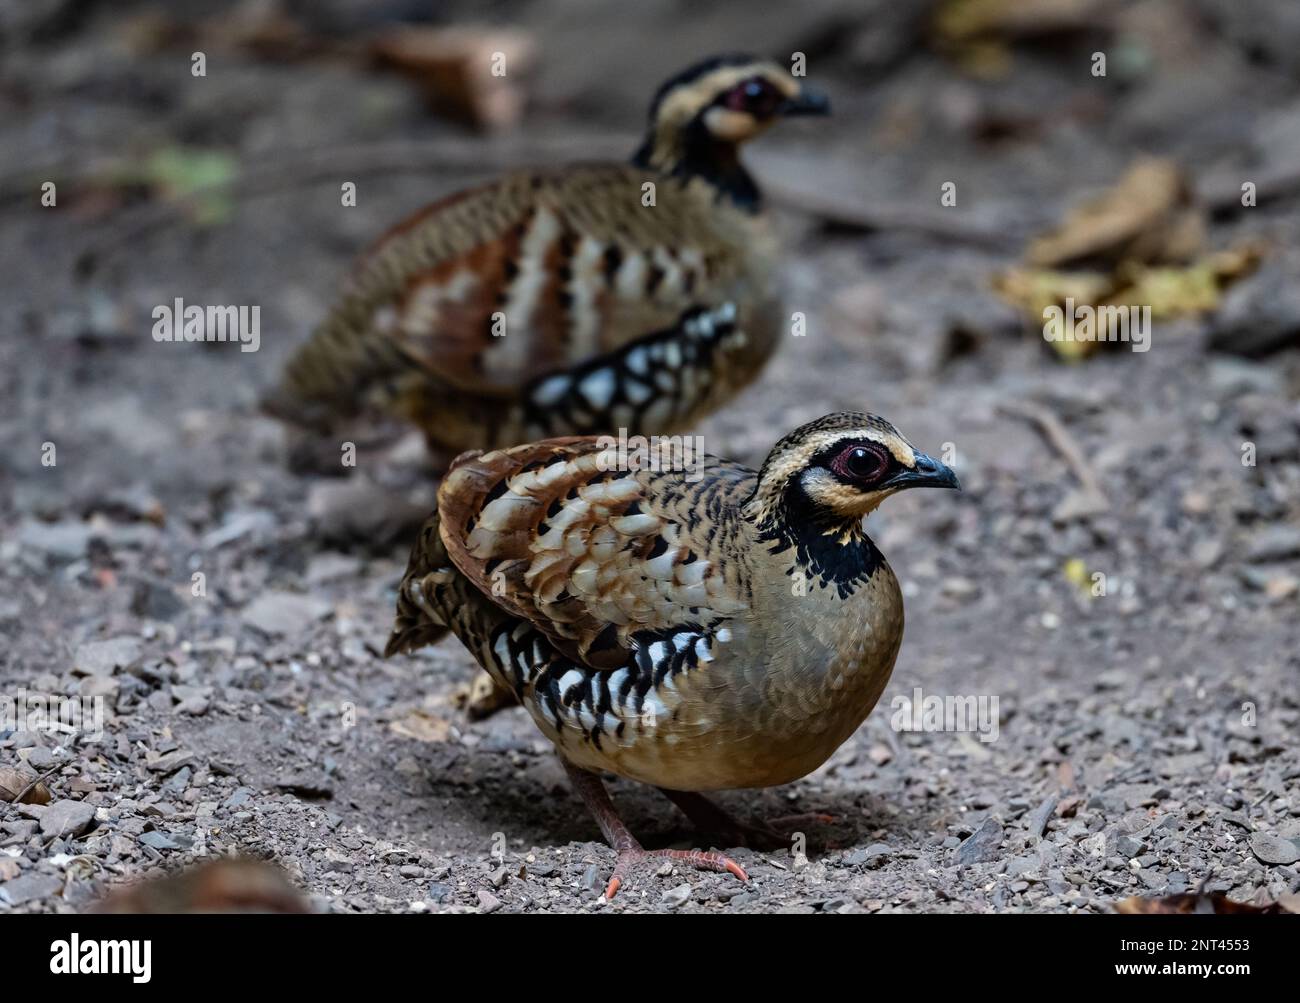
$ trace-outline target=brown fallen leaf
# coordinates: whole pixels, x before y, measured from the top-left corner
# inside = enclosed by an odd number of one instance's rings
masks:
[[[38,775],[32,772],[18,770],[8,767],[0,767],[0,803],[48,804],[51,800],[51,793],[48,787],[42,782],[29,787]]]
[[[420,86],[428,103],[436,111],[481,128],[506,129],[517,123],[522,115],[527,97],[522,83],[535,58],[532,38],[522,32],[486,27],[463,26],[443,28],[406,25],[384,33],[373,42],[371,50],[376,63],[398,70]]]
[[[450,738],[451,723],[445,719],[416,708],[400,719],[390,722],[389,729],[396,734],[423,742],[445,742]]]
[[[1031,241],[1025,256],[1026,264],[1036,268],[1057,268],[1092,259],[1113,263],[1130,260],[1154,263],[1187,261],[1202,249],[1205,236],[1204,213],[1193,204],[1191,184],[1179,167],[1170,160],[1143,156],[1134,162],[1112,188],[1071,210],[1058,228]]]
[[[1294,914],[1300,911],[1300,896],[1282,896],[1284,901],[1272,902],[1261,905],[1236,902],[1219,893],[1206,894],[1187,893],[1159,898],[1130,897],[1116,903],[1114,907],[1117,913],[1126,914]]]
[[[89,910],[95,913],[124,914],[275,913],[288,914],[311,912],[309,903],[283,872],[270,864],[248,859],[221,859],[202,864],[186,871],[159,879],[145,881],[113,891]]]

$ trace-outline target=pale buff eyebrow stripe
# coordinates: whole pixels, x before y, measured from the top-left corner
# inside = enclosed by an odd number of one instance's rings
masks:
[[[779,76],[773,77],[762,64],[720,68],[668,97],[661,107],[658,116],[662,120],[670,120],[694,114],[708,97],[753,76],[760,75],[769,80],[790,98],[796,97],[799,88],[792,78]]]
[[[894,458],[901,464],[909,468],[915,467],[915,450],[900,439],[896,439],[893,444],[886,444]]]
[[[799,466],[807,462],[809,458],[827,446],[840,441],[850,441],[854,439],[866,439],[877,443],[886,447],[897,462],[909,468],[915,467],[915,451],[901,436],[893,435],[883,436],[879,430],[865,428],[858,431],[845,432],[841,431],[824,433],[809,439],[798,461]]]

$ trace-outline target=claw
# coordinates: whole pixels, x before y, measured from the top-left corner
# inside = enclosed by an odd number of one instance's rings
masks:
[[[699,869],[730,873],[743,882],[749,882],[748,876],[742,867],[730,857],[715,851],[660,849],[662,850],[645,850],[638,847],[621,851],[618,855],[614,872],[605,891],[605,901],[611,900],[621,887],[627,872],[647,857],[663,857],[674,860],[679,860]]]
[[[729,858],[724,858],[726,869],[740,880],[747,883],[749,880],[747,874],[739,864]]]

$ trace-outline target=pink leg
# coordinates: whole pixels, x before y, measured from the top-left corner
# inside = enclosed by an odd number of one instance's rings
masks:
[[[651,857],[676,860],[698,869],[730,872],[742,881],[749,881],[746,873],[733,859],[713,851],[689,850],[645,850],[630,832],[618,814],[600,778],[591,772],[581,769],[562,759],[571,781],[597,822],[607,842],[617,853],[615,868],[605,891],[605,899],[612,899],[634,866]]]

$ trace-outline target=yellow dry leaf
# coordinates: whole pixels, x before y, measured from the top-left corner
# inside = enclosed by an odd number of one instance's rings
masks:
[[[1013,61],[1012,42],[1057,33],[1092,29],[1104,14],[1110,0],[944,0],[937,8],[932,18],[931,33],[936,47],[947,54],[964,72],[982,79],[1002,79],[1011,72]]]
[[[1122,288],[1116,299],[1126,303],[1150,306],[1152,318],[1162,319],[1214,309],[1219,304],[1220,290],[1216,276],[1205,260],[1185,268],[1133,266],[1130,270],[1134,284]]]
[[[1113,277],[1097,272],[1070,272],[1014,266],[994,277],[994,289],[1002,298],[1028,315],[1041,321],[1044,310],[1050,306],[1062,306],[1068,298],[1077,303],[1095,303],[1105,298],[1116,287]]]
[[[1205,255],[1186,267],[1149,267],[1134,263],[1126,263],[1118,270],[1127,284],[1111,298],[1113,302],[1150,306],[1153,318],[1167,318],[1217,309],[1226,286],[1254,270],[1263,256],[1263,246],[1253,242],[1242,244],[1228,250]]]
[[[1185,266],[1157,265],[1134,259],[1121,260],[1111,273],[1014,266],[994,277],[993,288],[1003,299],[1023,312],[1030,326],[1045,323],[1045,311],[1052,306],[1063,309],[1089,307],[1098,312],[1112,306],[1122,309],[1149,307],[1152,320],[1167,319],[1214,310],[1219,306],[1224,291],[1231,283],[1253,271],[1265,253],[1263,245],[1249,241],[1223,251],[1205,254]],[[1052,349],[1065,360],[1073,361],[1088,357],[1107,340],[1049,340]]]
[[[1113,277],[1097,272],[1069,272],[1014,266],[994,277],[994,290],[1006,301],[1023,312],[1029,326],[1044,325],[1045,311],[1050,307],[1064,308],[1068,301],[1081,305],[1103,302],[1115,288]],[[1096,342],[1065,340],[1055,340],[1048,343],[1058,354],[1069,361],[1084,358],[1095,350]]]
[[[1062,569],[1065,578],[1073,585],[1085,591],[1090,591],[1092,584],[1085,562],[1079,558],[1073,558],[1066,561]]]
[[[1105,0],[944,0],[934,15],[934,30],[940,42],[959,43],[981,37],[1017,38],[1091,27],[1107,5]]]
[[[1004,42],[994,39],[968,41],[953,49],[952,58],[964,73],[981,80],[992,81],[1003,79],[1011,73],[1013,62],[1011,50]]]

